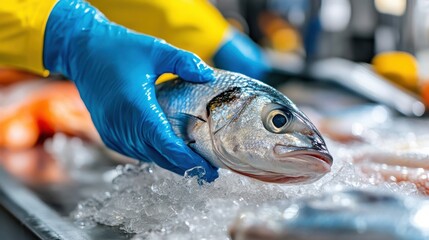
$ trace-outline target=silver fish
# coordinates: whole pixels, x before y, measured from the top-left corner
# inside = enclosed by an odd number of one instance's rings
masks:
[[[273,88],[259,81],[237,73],[219,70],[215,70],[215,80],[205,84],[195,84],[178,79],[158,85],[157,92],[157,98],[172,125],[175,132],[181,138],[193,149],[213,165],[220,168],[226,168],[243,175],[267,182],[284,183],[312,182],[320,178],[329,171],[332,164],[332,158],[328,151],[322,136],[310,121],[288,98]]]
[[[378,191],[367,191],[349,189],[322,194],[316,197],[307,197],[296,199],[292,201],[282,201],[267,203],[257,209],[242,210],[238,215],[230,228],[231,238],[237,240],[245,239],[260,240],[285,240],[289,239],[298,240],[359,240],[363,239],[370,240],[424,240],[429,239],[429,200],[424,198],[397,195]]]

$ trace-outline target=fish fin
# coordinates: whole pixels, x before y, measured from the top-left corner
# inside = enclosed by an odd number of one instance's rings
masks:
[[[168,119],[174,131],[177,136],[184,140],[187,145],[194,144],[195,144],[195,139],[192,138],[189,134],[190,130],[199,122],[206,122],[206,120],[198,116],[195,116],[190,114],[178,112],[172,115],[168,116]]]
[[[186,144],[192,149],[195,149],[195,146],[196,142],[194,141],[192,141]]]

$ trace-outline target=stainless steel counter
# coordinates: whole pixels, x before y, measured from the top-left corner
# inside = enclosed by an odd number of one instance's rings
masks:
[[[107,186],[107,182],[104,182],[102,174],[109,169],[114,169],[114,165],[107,156],[103,155],[92,163],[97,166],[79,170],[70,167],[66,170],[61,168],[66,180],[48,183],[26,182],[19,181],[17,177],[10,174],[0,167],[0,239],[56,239],[60,240],[65,239],[81,240],[92,239],[128,239],[132,237],[132,234],[127,234],[117,228],[99,225],[90,229],[80,229],[69,217],[70,212],[77,206],[78,202],[90,196],[95,189],[99,190]],[[34,157],[41,160],[54,157],[44,151],[39,149]],[[6,153],[2,152],[1,157],[6,158],[17,153]],[[74,176],[70,171],[82,171],[78,175]]]

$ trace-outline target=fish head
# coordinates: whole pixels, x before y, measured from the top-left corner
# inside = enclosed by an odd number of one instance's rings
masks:
[[[315,181],[330,171],[333,160],[320,133],[311,122],[291,101],[278,91],[265,85],[260,89],[241,87],[235,87],[219,95],[211,101],[208,106],[210,131],[215,153],[223,166],[233,171],[265,182],[282,183],[307,183]]]

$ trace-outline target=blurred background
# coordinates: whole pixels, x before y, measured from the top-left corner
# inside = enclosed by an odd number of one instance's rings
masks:
[[[225,1],[219,0],[214,2],[232,26],[249,35],[252,39],[263,47],[273,68],[289,76],[297,76],[304,79],[333,81],[371,100],[388,105],[406,115],[413,116],[420,116],[424,114],[424,103],[428,104],[428,86],[429,73],[427,69],[429,56],[428,51],[429,38],[428,33],[428,2],[423,0],[365,0],[361,1],[339,0],[321,0],[311,1],[287,0]],[[396,100],[391,96],[397,96],[402,100]],[[393,89],[389,83],[393,83]],[[398,85],[401,90],[397,91]]]
[[[350,152],[351,164],[372,183],[391,182],[405,182],[415,184],[420,194],[427,195],[429,191],[429,123],[427,111],[429,107],[429,1],[423,0],[211,0],[231,26],[244,33],[260,46],[270,65],[271,69],[262,80],[284,93],[303,110],[332,145],[343,144],[361,150]],[[42,199],[42,205],[61,216],[68,216],[78,202],[92,194],[94,189],[101,189],[107,186],[117,174],[112,168],[119,164],[133,162],[106,149],[101,142],[88,114],[73,84],[60,76],[52,76],[47,80],[29,73],[0,67],[0,174],[0,223],[7,222],[11,225],[0,224],[0,232],[7,232],[9,239],[32,239],[37,237],[26,230],[31,223],[25,223],[26,216],[22,207],[35,196]],[[95,238],[109,235],[119,239],[130,237],[117,229],[91,230]],[[17,201],[13,194],[18,187],[29,190],[28,200]],[[17,181],[20,185],[11,188],[8,181]],[[11,219],[19,218],[15,225]]]
[[[317,60],[334,57],[343,58],[353,61],[370,63],[376,54],[392,51],[402,51],[410,53],[421,63],[426,59],[425,55],[428,45],[428,22],[427,18],[428,5],[427,1],[413,0],[365,0],[361,1],[345,0],[318,0],[314,1],[282,0],[229,1],[223,0],[212,1],[222,13],[231,25],[248,34],[252,39],[263,47],[278,54],[287,53],[299,56],[306,64]],[[427,74],[423,70],[421,77],[428,78]]]

